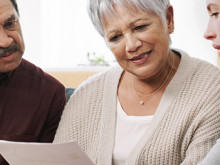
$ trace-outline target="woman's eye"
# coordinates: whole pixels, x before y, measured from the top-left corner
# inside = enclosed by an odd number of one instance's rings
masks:
[[[108,40],[111,42],[117,41],[121,36],[122,35],[116,35],[112,37]]]
[[[142,30],[146,29],[147,25],[139,25],[141,26],[137,26],[133,29],[136,30]]]
[[[215,13],[211,13],[211,17],[216,17],[220,14],[217,12],[213,12]]]

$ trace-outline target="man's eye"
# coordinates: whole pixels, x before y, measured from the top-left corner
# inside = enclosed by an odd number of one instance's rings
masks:
[[[122,35],[116,35],[112,37],[108,40],[111,42],[117,41],[121,36]]]
[[[11,21],[6,23],[5,22],[4,28],[9,29],[13,28],[17,22],[18,21]]]
[[[147,25],[139,25],[141,26],[137,26],[133,29],[136,30],[142,30],[146,29]]]

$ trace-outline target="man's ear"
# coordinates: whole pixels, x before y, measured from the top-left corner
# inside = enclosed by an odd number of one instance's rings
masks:
[[[171,34],[174,30],[174,18],[173,7],[170,5],[169,5],[166,10],[166,21],[168,29],[169,34]]]

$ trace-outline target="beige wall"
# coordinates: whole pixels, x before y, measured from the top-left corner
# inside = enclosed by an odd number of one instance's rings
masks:
[[[82,82],[86,80],[91,76],[99,72],[90,72],[74,71],[49,71],[46,73],[48,73],[57,79],[63,84],[64,84],[65,87],[72,87],[77,88]]]
[[[64,70],[60,69],[50,70],[44,70],[48,73],[60,81],[66,87],[72,87],[77,88],[82,82],[86,80],[93,75],[106,70],[110,67],[108,66],[80,66],[75,68]]]

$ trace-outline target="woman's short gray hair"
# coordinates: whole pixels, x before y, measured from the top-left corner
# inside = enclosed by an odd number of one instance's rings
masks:
[[[114,4],[115,5],[123,6],[127,11],[132,13],[135,14],[133,9],[137,9],[138,11],[142,12],[146,11],[155,13],[156,14],[160,17],[161,17],[162,21],[165,22],[166,12],[167,7],[170,3],[169,0],[88,0],[88,12],[89,16],[97,31],[104,37],[104,31],[105,19],[111,19],[113,15],[114,16],[118,16],[114,8]]]

